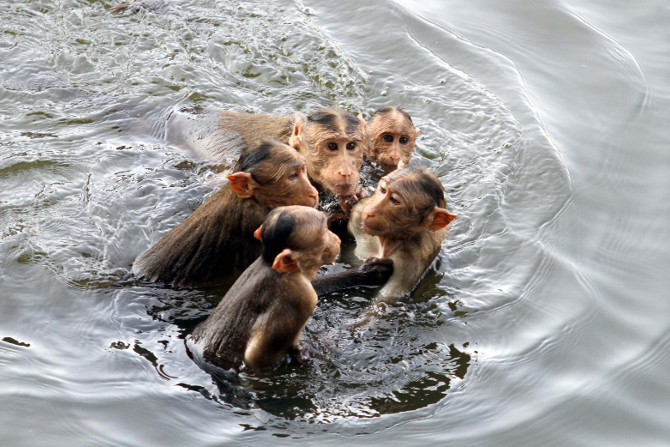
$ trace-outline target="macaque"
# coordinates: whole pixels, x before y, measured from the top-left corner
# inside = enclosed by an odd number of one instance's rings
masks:
[[[149,280],[180,285],[202,285],[216,283],[240,273],[261,254],[261,243],[252,235],[273,208],[288,205],[301,205],[313,207],[318,203],[318,192],[307,179],[305,158],[290,147],[275,140],[262,140],[243,152],[232,174],[228,176],[229,183],[223,186],[181,223],[162,238],[155,245],[138,257],[133,266],[132,272]]]
[[[322,265],[333,262],[339,253],[340,239],[327,228],[326,214],[311,208],[298,206],[278,207],[269,213],[262,226],[254,233],[262,242],[262,254],[236,281],[209,317],[194,330],[190,337],[190,345],[199,357],[210,363],[225,369],[236,368],[243,364],[255,370],[272,366],[286,358],[287,353],[297,353],[300,334],[318,301],[317,295],[310,282]]]
[[[396,169],[404,167],[409,161],[415,146],[417,136],[421,131],[415,127],[409,114],[402,108],[389,106],[378,109],[369,119],[366,126],[366,138],[365,155],[367,159],[380,165],[385,172],[390,172]]]
[[[227,163],[236,158],[240,151],[262,138],[272,138],[290,145],[305,157],[308,177],[320,191],[328,191],[342,198],[357,195],[360,191],[359,172],[363,162],[365,130],[365,120],[339,108],[333,107],[314,111],[308,115],[297,113],[293,116],[279,116],[222,111],[214,121],[207,113],[201,116],[188,115],[178,112],[172,114],[168,122],[168,138],[173,141],[190,146],[195,152],[212,160]]]
[[[408,167],[395,171],[381,178],[375,194],[361,200],[353,207],[348,226],[349,231],[356,237],[356,254],[364,258],[373,256],[392,259],[394,273],[380,290],[378,299],[382,301],[400,297],[411,292],[439,253],[446,230],[446,226],[456,217],[447,211],[443,187],[437,178],[424,167]]]

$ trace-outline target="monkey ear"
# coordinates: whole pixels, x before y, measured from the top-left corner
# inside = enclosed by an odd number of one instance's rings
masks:
[[[262,241],[262,230],[263,226],[262,225],[258,227],[253,234],[255,238]]]
[[[417,128],[415,128],[416,135],[414,136],[418,136],[418,133],[419,135],[422,131],[421,129]]]
[[[303,127],[307,117],[302,113],[296,112],[294,116],[294,124],[291,136],[289,138],[288,145],[294,148],[298,149],[300,145],[300,140],[302,135]]]
[[[445,227],[452,221],[457,217],[449,213],[446,209],[435,206],[433,210],[429,216],[425,225],[429,230],[434,231],[438,230]]]
[[[367,123],[366,122],[361,112],[357,116],[362,128],[362,131],[365,131]]]
[[[232,174],[227,177],[229,181],[231,188],[240,198],[244,199],[248,198],[253,197],[257,184],[252,177],[250,173],[241,171]]]
[[[299,270],[299,266],[297,261],[294,256],[294,254],[291,249],[286,248],[276,256],[272,265],[272,268],[280,272],[291,273],[297,272]]]

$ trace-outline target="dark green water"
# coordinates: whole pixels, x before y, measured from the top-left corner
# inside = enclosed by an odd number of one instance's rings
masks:
[[[0,440],[6,446],[134,446],[296,445],[666,445],[670,440],[670,224],[670,7],[664,2],[509,1],[285,2],[245,1],[176,1],[160,11],[113,14],[114,1],[0,1]],[[457,215],[439,258],[409,302],[380,311],[365,325],[355,319],[369,307],[371,292],[361,289],[321,301],[303,336],[320,348],[323,356],[307,365],[244,377],[240,385],[218,385],[188,357],[183,340],[185,323],[208,314],[222,296],[220,290],[174,289],[134,282],[128,271],[132,260],[197,207],[220,183],[215,173],[186,150],[163,139],[168,111],[187,105],[270,113],[306,111],[332,103],[368,115],[383,105],[404,105],[422,131],[416,161],[431,168],[444,184],[449,208]]]

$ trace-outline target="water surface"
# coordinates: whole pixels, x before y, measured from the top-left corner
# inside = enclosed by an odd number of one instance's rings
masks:
[[[111,13],[112,2],[47,0],[34,2],[0,2],[0,311],[0,432],[7,446],[226,445],[234,442],[381,445],[665,445],[669,440],[670,303],[668,298],[670,258],[670,164],[668,118],[670,107],[670,8],[662,2],[494,1],[298,2],[178,1],[158,10]],[[438,259],[408,302],[375,310],[363,325],[358,316],[370,311],[372,292],[361,288],[323,298],[303,334],[323,355],[306,365],[244,376],[238,385],[214,380],[189,358],[183,339],[192,321],[207,315],[225,292],[219,289],[175,289],[136,281],[128,271],[133,260],[202,203],[221,182],[209,165],[164,138],[167,112],[193,106],[281,114],[333,104],[369,116],[378,106],[403,105],[422,131],[415,162],[433,169],[444,185],[449,209],[457,215]],[[349,244],[335,270],[353,263]]]

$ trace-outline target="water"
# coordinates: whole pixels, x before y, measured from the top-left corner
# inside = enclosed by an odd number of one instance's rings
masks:
[[[670,311],[668,270],[670,266],[670,165],[668,115],[670,108],[670,8],[664,2],[497,1],[295,2],[179,1],[159,11],[112,14],[113,1],[0,2],[0,430],[4,446],[64,446],[225,445],[236,443],[331,445],[666,445],[670,440],[670,385]],[[445,187],[449,209],[457,215],[439,258],[409,303],[375,310],[366,324],[356,319],[369,310],[371,292],[361,289],[324,298],[303,334],[323,355],[306,366],[243,376],[241,383],[217,382],[190,360],[182,339],[191,321],[206,316],[221,297],[223,290],[173,289],[134,281],[128,270],[132,260],[195,209],[220,183],[215,171],[163,137],[165,114],[176,107],[195,106],[272,113],[289,113],[334,104],[368,115],[382,105],[403,104],[422,131],[416,161],[434,170]]]

